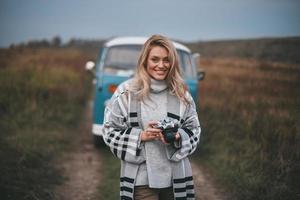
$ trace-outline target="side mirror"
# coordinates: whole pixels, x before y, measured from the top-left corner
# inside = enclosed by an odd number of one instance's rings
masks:
[[[198,53],[194,53],[193,56],[194,62],[196,66],[197,70],[197,77],[198,81],[204,80],[205,76],[205,71],[201,70],[200,69],[200,54]]]
[[[198,81],[204,80],[205,76],[205,71],[198,71],[197,73],[197,77]]]
[[[196,66],[199,68],[200,66],[200,54],[199,53],[195,53],[192,55]]]

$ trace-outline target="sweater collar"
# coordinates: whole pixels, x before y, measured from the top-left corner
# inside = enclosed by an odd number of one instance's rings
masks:
[[[159,93],[167,89],[167,85],[165,80],[156,80],[151,78],[150,86],[151,90],[151,92],[155,93]]]

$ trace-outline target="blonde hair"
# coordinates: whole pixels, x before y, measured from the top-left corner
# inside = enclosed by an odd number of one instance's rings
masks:
[[[131,86],[131,90],[137,92],[138,98],[139,100],[143,101],[144,99],[149,97],[150,85],[150,76],[147,71],[147,61],[149,54],[153,47],[158,46],[162,47],[166,49],[168,53],[168,58],[170,62],[170,68],[166,78],[166,83],[171,93],[172,94],[177,96],[181,100],[187,104],[191,103],[186,97],[187,87],[181,75],[177,52],[172,42],[168,38],[161,35],[152,35],[145,43],[141,51],[138,61],[137,69]]]

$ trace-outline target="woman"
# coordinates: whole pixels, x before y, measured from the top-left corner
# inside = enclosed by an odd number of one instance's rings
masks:
[[[198,144],[201,130],[194,102],[180,74],[180,69],[176,50],[171,41],[166,37],[159,35],[154,35],[148,39],[144,45],[139,58],[136,73],[133,79],[131,79],[121,84],[116,91],[105,110],[104,129],[103,137],[105,142],[116,156],[121,159],[120,192],[121,200],[133,199],[137,200],[160,199],[166,200],[171,199],[194,199],[195,197],[191,167],[187,156],[193,153]],[[166,118],[166,117],[179,127],[171,132],[171,139],[165,136],[166,132],[158,126],[158,122]]]

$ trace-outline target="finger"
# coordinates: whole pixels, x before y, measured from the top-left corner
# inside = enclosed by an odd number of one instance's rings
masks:
[[[160,138],[160,137],[159,133],[155,132],[151,132],[150,134],[151,136],[156,138]]]
[[[164,137],[162,137],[161,140],[164,144],[170,144],[168,143],[167,143]]]
[[[164,139],[166,138],[162,138],[162,142],[165,144],[170,144]]]
[[[153,140],[158,138],[154,135],[149,135],[148,138],[148,140]]]
[[[165,139],[162,133],[160,133],[160,139],[164,144],[168,144]]]
[[[147,128],[147,132],[152,132],[157,133],[161,132],[161,130],[156,128]]]
[[[159,135],[160,139],[163,140],[164,138],[163,134],[160,132]]]
[[[152,138],[153,138],[157,140],[161,140],[161,137],[159,132],[152,132],[150,133],[151,137]]]
[[[161,131],[159,134],[160,137],[163,137],[163,135]]]
[[[156,121],[149,121],[148,124],[149,127],[152,127],[158,124],[158,122]]]

